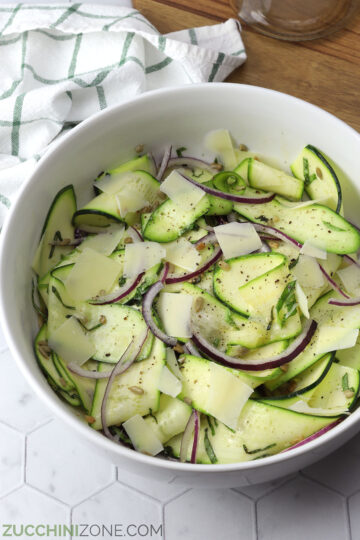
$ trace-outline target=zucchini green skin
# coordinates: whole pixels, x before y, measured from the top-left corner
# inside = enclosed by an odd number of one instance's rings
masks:
[[[225,425],[219,422],[212,435],[206,416],[202,416],[198,441],[197,458],[197,463],[210,464],[210,459],[205,447],[205,430],[219,464],[242,462],[254,460],[276,454],[334,422],[338,417],[323,417],[304,414],[249,399],[245,405],[240,416],[241,429],[234,431],[229,430]],[[171,449],[175,457],[180,456],[180,447],[182,435],[180,434],[170,440],[167,444]],[[187,459],[190,462],[191,448],[189,448]]]
[[[340,181],[333,167],[323,153],[314,146],[309,144],[303,150],[291,166],[291,169],[295,177],[305,180],[303,161],[304,158],[308,160],[309,168],[308,172],[310,176],[315,174],[316,178],[309,183],[305,183],[305,190],[311,199],[317,199],[322,198],[325,193],[324,188],[329,188],[332,193],[332,200],[328,202],[331,209],[340,214],[342,206],[342,193]],[[321,169],[322,177],[319,176],[317,169]]]
[[[192,228],[194,222],[207,212],[210,206],[208,197],[205,195],[195,206],[191,211],[183,210],[170,199],[163,202],[151,215],[143,231],[144,238],[161,243],[169,242],[177,239],[185,232]]]
[[[304,207],[296,208],[288,207],[281,203],[281,198],[275,198],[270,202],[262,204],[255,204],[238,203],[234,204],[234,210],[247,219],[255,223],[272,225],[303,244],[307,240],[315,242],[326,251],[342,255],[356,252],[360,247],[360,232],[341,216],[327,207],[316,203]],[[246,188],[245,196],[252,196],[256,192],[251,188]]]
[[[68,185],[60,190],[56,195],[50,207],[43,226],[41,236],[41,251],[38,258],[36,271],[41,278],[60,260],[62,255],[69,253],[73,248],[65,246],[64,247],[52,246],[49,243],[53,241],[56,233],[59,232],[62,238],[68,238],[72,239],[74,234],[74,228],[71,223],[72,214],[76,211],[76,196],[72,185]]]
[[[99,227],[104,227],[104,228],[113,223],[122,223],[125,221],[118,215],[112,214],[99,209],[92,209],[82,209],[75,212],[72,219],[72,224],[76,227],[81,228],[81,225],[89,225]]]

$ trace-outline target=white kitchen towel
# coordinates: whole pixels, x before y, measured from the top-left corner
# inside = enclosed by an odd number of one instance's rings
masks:
[[[0,6],[0,228],[21,184],[29,177],[37,162],[55,138],[61,136],[78,123],[101,109],[124,102],[143,92],[157,88],[209,81],[222,81],[247,59],[240,33],[239,22],[231,19],[224,23],[161,35],[152,24],[133,8],[118,6],[73,3],[60,5],[17,4]]]

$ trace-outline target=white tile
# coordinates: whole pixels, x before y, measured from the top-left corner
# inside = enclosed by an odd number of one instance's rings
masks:
[[[23,461],[24,437],[20,434],[14,431],[8,427],[0,424],[0,496],[5,494],[20,486],[23,476]]]
[[[258,514],[257,518],[258,524],[258,540],[294,540],[305,539],[328,540],[346,540],[348,537],[345,498],[311,481],[298,477],[267,495],[258,501]]]
[[[113,481],[115,477],[115,471],[112,464],[99,456],[86,444],[78,439],[71,430],[60,421],[55,420],[32,433],[28,436],[27,451],[27,470],[26,479],[28,483],[53,496],[69,504],[76,504]]]
[[[60,503],[33,489],[27,486],[23,487],[0,500],[1,532],[4,532],[3,528],[3,524],[13,524],[16,528],[16,532],[21,532],[20,527],[30,524],[35,526],[44,524],[52,527],[61,525],[63,531],[63,526],[69,527],[70,523],[70,518],[68,509]],[[61,534],[55,536],[54,533],[48,535],[57,538],[70,538],[66,533],[65,536]],[[38,532],[39,536],[47,536],[42,534],[47,530],[41,528]],[[27,538],[27,535],[23,533],[19,538]],[[38,537],[35,533],[32,538]],[[29,533],[34,533],[33,528]]]
[[[179,495],[188,489],[188,488],[154,480],[152,478],[148,478],[141,475],[136,475],[129,472],[122,468],[118,468],[118,481],[164,502],[173,498]]]
[[[198,540],[202,539],[211,540],[218,540],[222,538],[252,540],[254,536],[254,512],[253,503],[246,498],[229,490],[199,490],[195,489],[186,493],[179,498],[165,505],[165,535],[167,540]]]
[[[245,495],[252,498],[252,499],[256,500],[263,496],[267,493],[272,491],[276,488],[293,478],[294,478],[294,475],[289,475],[289,476],[263,483],[259,484],[255,484],[250,486],[235,488],[235,492],[236,491]]]
[[[99,537],[106,539],[115,537],[114,524],[118,524],[117,536],[140,538],[142,537],[158,539],[163,538],[162,531],[161,505],[143,495],[137,493],[117,483],[115,483],[99,493],[91,497],[73,509],[72,520],[73,525],[79,524],[79,536],[74,535],[73,540],[80,538],[81,533],[80,528],[80,524],[94,524],[92,534],[97,533],[98,527],[106,526],[113,536],[102,529]]]
[[[332,454],[307,468],[303,471],[305,475],[317,481],[346,495],[350,495],[360,488],[360,435],[357,435],[348,443]]]
[[[360,540],[360,514],[359,510],[360,506],[360,491],[352,496],[349,500],[349,508],[350,522],[351,536],[352,540]]]
[[[0,363],[2,371],[2,378],[7,381],[2,387],[0,394],[0,420],[23,432],[27,432],[42,424],[51,417],[50,413],[44,403],[39,400],[31,389],[20,371],[11,355],[9,350],[5,350],[0,356]]]

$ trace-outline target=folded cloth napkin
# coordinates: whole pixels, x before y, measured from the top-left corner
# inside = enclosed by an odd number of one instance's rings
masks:
[[[209,81],[222,81],[247,59],[240,33],[239,22],[231,19],[222,24],[160,35],[156,28],[135,9],[121,6],[97,5],[75,3],[63,5],[43,4],[0,5],[0,227],[22,183],[29,177],[37,162],[54,140],[86,118],[104,108],[124,102],[143,92],[157,88]]]

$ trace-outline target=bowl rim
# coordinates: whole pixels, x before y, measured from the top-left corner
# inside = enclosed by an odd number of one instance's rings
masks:
[[[194,464],[168,460],[146,455],[116,444],[100,433],[92,429],[78,417],[67,411],[60,402],[58,397],[50,386],[44,388],[34,377],[29,366],[20,353],[17,346],[15,337],[12,332],[4,303],[0,300],[0,322],[7,345],[20,370],[34,392],[44,401],[51,411],[83,436],[89,442],[101,447],[109,453],[115,453],[121,458],[129,459],[142,464],[179,473],[219,473],[239,471],[247,471],[277,465],[285,461],[296,460],[299,456],[318,449],[333,440],[338,438],[360,420],[360,409],[355,411],[333,428],[319,437],[299,447],[258,460],[225,464]],[[323,109],[306,101],[291,95],[271,89],[244,84],[228,83],[201,83],[158,89],[143,93],[126,102],[112,106],[96,113],[82,122],[58,141],[52,142],[52,147],[42,156],[28,180],[23,183],[6,219],[3,228],[0,241],[0,298],[3,298],[6,285],[6,251],[11,248],[7,239],[17,212],[17,208],[40,171],[46,164],[49,158],[61,153],[63,148],[68,142],[78,138],[85,131],[92,128],[98,122],[103,122],[106,118],[115,114],[120,115],[122,110],[134,105],[150,102],[155,97],[171,94],[201,92],[234,91],[239,93],[248,91],[261,95],[268,94],[277,96],[296,104],[313,110],[334,122],[342,129],[344,129],[360,143],[360,134],[345,122]]]

